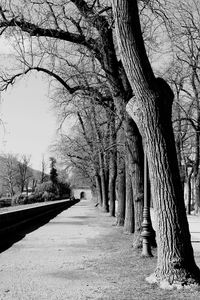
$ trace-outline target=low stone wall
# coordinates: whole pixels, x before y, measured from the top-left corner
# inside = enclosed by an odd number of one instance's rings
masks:
[[[11,234],[12,235],[22,230],[26,230],[26,227],[34,224],[37,227],[41,226],[42,222],[47,223],[51,219],[64,210],[77,203],[79,199],[73,200],[65,200],[46,202],[38,204],[24,205],[19,209],[19,205],[16,210],[14,209],[10,211],[0,213],[0,240],[4,236]]]

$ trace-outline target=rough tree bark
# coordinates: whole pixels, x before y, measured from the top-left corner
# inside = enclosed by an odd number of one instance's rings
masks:
[[[102,199],[102,208],[103,212],[109,212],[108,201],[107,185],[106,182],[105,169],[103,157],[103,153],[100,152],[99,155],[100,174],[101,182]]]
[[[196,177],[195,180],[195,213],[198,214],[199,214],[200,210],[200,171],[199,169]]]
[[[116,198],[115,191],[116,182],[117,172],[117,153],[116,136],[115,121],[115,117],[114,113],[111,112],[110,119],[110,147],[109,158],[109,189],[109,210],[110,216],[115,216],[115,202]]]
[[[117,184],[116,189],[118,204],[117,212],[116,217],[117,217],[116,224],[118,226],[124,226],[125,210],[125,199],[126,195],[125,188],[125,163],[124,158],[121,158],[121,163],[120,161],[118,165]]]
[[[132,178],[129,172],[129,165],[128,154],[126,150],[126,163],[125,167],[126,173],[125,179],[126,181],[126,194],[125,211],[125,215],[124,228],[124,232],[128,234],[129,233],[133,233],[134,231],[134,208],[133,199],[132,182]],[[126,147],[127,149],[127,146]]]
[[[103,204],[102,197],[101,182],[100,174],[99,176],[99,174],[95,174],[95,180],[96,188],[97,196],[97,200],[100,206],[101,208]]]
[[[137,0],[112,0],[112,5],[115,18],[116,32],[121,56],[126,72],[135,95],[129,102],[127,106],[127,110],[136,123],[144,140],[145,146],[147,153],[152,190],[152,194],[157,222],[157,231],[158,253],[157,267],[154,273],[148,279],[149,282],[158,282],[162,288],[169,288],[175,286],[179,287],[185,285],[200,283],[200,271],[195,263],[193,251],[191,244],[189,228],[187,220],[184,202],[183,191],[180,178],[173,131],[171,119],[171,113],[173,98],[173,94],[167,83],[161,78],[156,79],[151,68],[145,49],[141,31],[137,4]]]
[[[143,210],[143,188],[144,184],[143,179],[143,153],[142,140],[136,125],[131,118],[127,114],[126,119],[126,124],[125,122],[126,130],[125,128],[126,138],[127,162],[127,166],[129,174],[131,178],[132,189],[133,195],[132,199],[134,208],[134,214],[133,218],[134,224],[134,230],[135,228],[134,234],[133,241],[140,241],[141,244],[141,236],[140,236],[142,228]],[[125,219],[130,216],[128,214]]]
[[[192,198],[191,195],[192,197],[191,192],[191,179],[193,171],[190,171],[188,175],[187,174],[186,182],[187,186],[186,190],[187,192],[186,196],[187,210],[188,215],[192,214],[191,213],[191,202]]]

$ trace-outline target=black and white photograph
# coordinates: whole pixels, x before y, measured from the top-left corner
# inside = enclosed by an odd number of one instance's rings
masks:
[[[0,300],[200,300],[200,4],[198,0],[0,0]]]

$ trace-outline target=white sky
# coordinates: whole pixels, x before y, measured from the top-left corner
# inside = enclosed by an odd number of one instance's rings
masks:
[[[0,124],[0,155],[4,153],[21,154],[31,155],[31,164],[34,169],[41,170],[42,157],[44,157],[48,167],[49,161],[49,157],[53,155],[50,152],[49,146],[55,143],[57,135],[56,131],[58,126],[56,120],[56,116],[51,107],[52,106],[48,97],[48,90],[49,86],[46,78],[43,73],[33,71],[24,76],[19,78],[13,86],[9,87],[7,91],[0,93],[0,97],[1,101],[0,106],[0,118],[3,122],[5,129]],[[4,57],[8,57],[9,54],[15,53],[13,49],[7,40],[1,36],[0,39],[0,73],[2,68],[7,64],[9,60],[5,61]],[[63,126],[67,132],[74,122],[72,120],[67,120],[66,124]]]
[[[18,80],[14,86],[10,88],[5,92],[1,94],[0,116],[4,123],[5,127],[5,132],[2,126],[0,128],[0,152],[17,154],[26,154],[31,155],[31,161],[32,167],[40,170],[41,166],[42,156],[44,155],[47,162],[50,155],[48,151],[48,146],[54,141],[56,130],[56,118],[53,112],[50,108],[50,103],[48,97],[48,84],[40,74],[34,73],[19,80]]]

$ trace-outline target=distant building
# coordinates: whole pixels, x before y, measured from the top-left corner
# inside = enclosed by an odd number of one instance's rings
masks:
[[[91,200],[92,198],[92,193],[91,188],[87,187],[83,187],[73,186],[72,189],[72,195],[77,199],[87,200]]]

